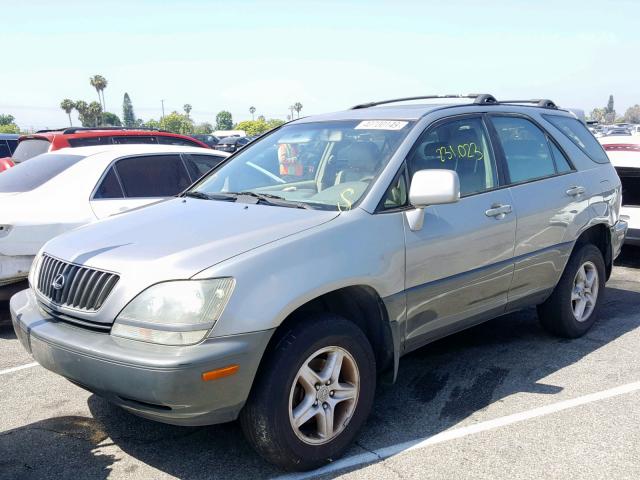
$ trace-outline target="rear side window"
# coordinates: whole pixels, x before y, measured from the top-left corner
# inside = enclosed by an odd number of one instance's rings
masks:
[[[6,141],[9,148],[12,153],[16,150],[18,142],[17,140],[8,140]]]
[[[17,164],[32,158],[43,153],[49,152],[50,142],[45,139],[40,139],[34,138],[32,139],[27,139],[20,141],[11,159]]]
[[[572,170],[572,168],[568,160],[561,150],[557,147],[553,141],[549,141],[549,145],[550,145],[555,162],[558,173],[564,173],[568,172]]]
[[[222,162],[226,157],[211,155],[187,154],[183,154],[184,159],[190,174],[194,180],[198,179]]]
[[[100,183],[94,195],[94,199],[114,199],[125,198],[121,187],[116,175],[113,166],[104,177]]]
[[[52,153],[44,155],[36,156],[29,161],[18,165],[3,172],[0,176],[0,193],[17,192],[25,192],[30,191],[42,185],[46,182],[60,174],[84,158],[83,156],[59,154]]]
[[[129,136],[116,136],[112,137],[112,142],[115,144],[157,144],[156,137],[151,136],[147,136],[131,135]]]
[[[191,184],[191,180],[179,155],[152,155],[127,158],[120,160],[116,163],[116,169],[124,189],[125,196],[131,198],[147,198],[172,196],[181,192]]]
[[[495,127],[504,153],[511,183],[519,183],[554,175],[556,171],[553,157],[545,133],[529,120],[520,117],[492,116],[492,121]]]
[[[9,157],[11,156],[11,151],[6,141],[4,140],[0,140],[0,158]]]
[[[94,137],[87,137],[73,138],[69,138],[68,141],[71,147],[97,146],[100,145],[108,145],[112,143],[110,137],[103,137],[98,136]]]
[[[161,144],[170,145],[188,146],[197,147],[202,147],[200,144],[190,140],[177,137],[167,136],[157,136],[157,143]]]
[[[543,115],[543,117],[557,128],[588,156],[594,161],[598,163],[609,163],[609,159],[598,141],[580,121],[574,118],[555,115]]]

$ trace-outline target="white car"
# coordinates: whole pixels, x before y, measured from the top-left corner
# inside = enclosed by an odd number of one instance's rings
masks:
[[[640,136],[608,136],[598,139],[607,153],[622,182],[622,207],[619,213],[627,218],[629,227],[625,243],[633,245],[640,246]]]
[[[10,284],[26,279],[34,256],[45,242],[64,232],[124,211],[143,206],[180,193],[200,177],[228,157],[228,153],[201,148],[182,146],[141,144],[137,145],[112,145],[61,149],[35,157],[3,173],[0,177],[0,300],[5,299],[11,292]]]

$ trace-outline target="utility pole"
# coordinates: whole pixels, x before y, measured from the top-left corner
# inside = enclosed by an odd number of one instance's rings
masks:
[[[162,116],[161,121],[163,120],[165,115],[164,106],[164,99],[161,100],[162,110]]]

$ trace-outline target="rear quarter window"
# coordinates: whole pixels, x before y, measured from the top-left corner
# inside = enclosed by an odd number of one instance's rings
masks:
[[[595,162],[600,163],[609,163],[608,157],[600,144],[590,131],[578,120],[574,118],[556,115],[543,115],[543,117],[567,137],[590,158]]]

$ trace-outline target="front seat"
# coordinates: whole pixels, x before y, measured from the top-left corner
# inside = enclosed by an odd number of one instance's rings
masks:
[[[340,166],[340,170],[336,174],[335,185],[348,182],[361,181],[370,181],[379,168],[380,158],[377,146],[371,142],[356,142],[340,151],[336,163]]]

